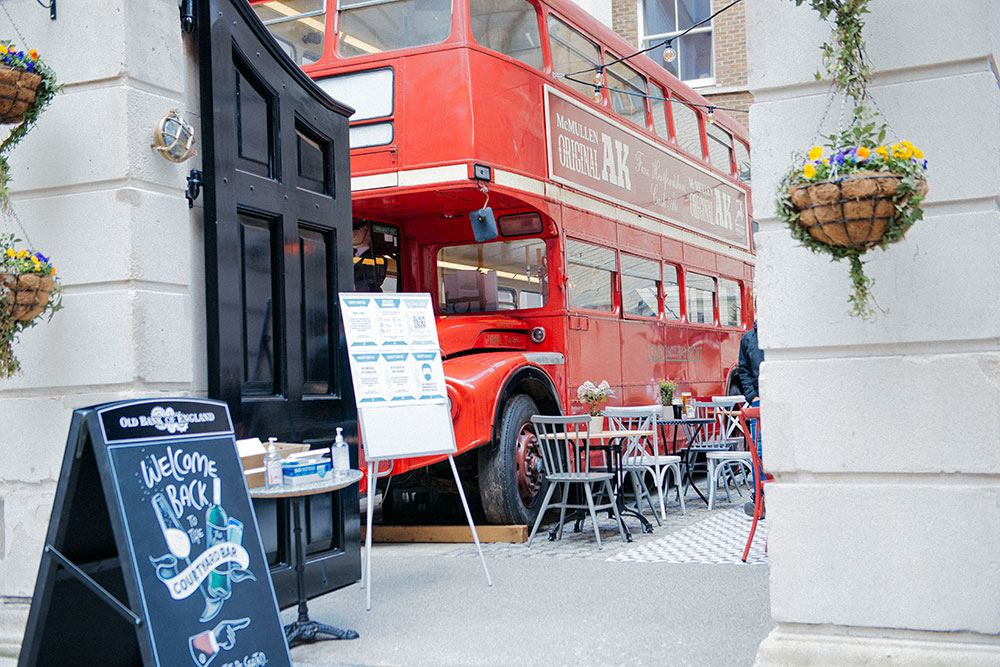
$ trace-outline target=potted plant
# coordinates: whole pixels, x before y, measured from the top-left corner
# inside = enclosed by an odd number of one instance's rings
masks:
[[[586,404],[588,413],[591,417],[591,431],[598,431],[602,430],[603,424],[603,416],[600,412],[601,405],[606,402],[609,397],[613,397],[614,393],[610,386],[606,380],[602,380],[599,385],[594,385],[592,381],[587,381],[578,387],[577,393],[577,397],[580,402]]]
[[[13,345],[20,332],[36,325],[46,314],[48,319],[61,308],[61,287],[55,276],[55,269],[47,256],[25,249],[17,249],[14,245],[21,241],[10,234],[2,234],[0,238],[0,378],[12,377],[19,369],[20,364],[13,352]]]
[[[0,124],[16,124],[7,137],[0,145],[0,203],[5,209],[9,204],[8,196],[9,168],[6,156],[36,123],[40,114],[50,103],[61,87],[57,82],[55,74],[39,57],[35,50],[21,51],[14,48],[9,40],[2,40],[0,44]]]
[[[808,0],[823,18],[833,18],[835,43],[822,45],[824,65],[834,84],[833,96],[840,92],[853,103],[853,114],[848,126],[824,137],[829,150],[825,155],[823,147],[813,146],[805,156],[797,155],[778,188],[777,216],[788,225],[794,237],[811,250],[830,254],[834,260],[849,259],[853,290],[851,314],[865,319],[873,314],[872,280],[864,274],[861,255],[874,247],[883,248],[902,239],[908,229],[923,216],[920,206],[928,190],[924,173],[928,165],[922,152],[909,141],[886,144],[886,124],[875,119],[867,92],[867,82],[871,73],[862,36],[863,16],[867,11],[868,0]],[[807,0],[794,0],[798,6]]]
[[[680,406],[673,407],[673,398],[678,385],[674,382],[666,379],[660,379],[656,382],[658,383],[661,404],[671,411],[675,418],[680,418]]]

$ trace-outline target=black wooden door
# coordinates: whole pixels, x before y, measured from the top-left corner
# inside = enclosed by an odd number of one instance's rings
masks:
[[[203,166],[205,184],[204,221],[207,309],[207,351],[209,396],[228,402],[238,437],[277,437],[279,441],[306,442],[316,447],[332,443],[337,425],[356,444],[356,413],[337,299],[341,285],[352,291],[351,222],[348,116],[353,111],[328,97],[277,46],[245,0],[199,0],[198,20]],[[311,497],[304,503],[307,550],[306,581],[310,596],[352,583],[360,577],[358,491],[356,485],[339,493]],[[286,529],[290,516],[286,500],[254,503],[280,606],[294,600],[293,558]]]

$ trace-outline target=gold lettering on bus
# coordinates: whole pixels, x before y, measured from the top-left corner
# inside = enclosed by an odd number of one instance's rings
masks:
[[[648,344],[648,362],[700,362],[702,358],[702,345],[697,345],[690,346],[682,345],[668,345]]]

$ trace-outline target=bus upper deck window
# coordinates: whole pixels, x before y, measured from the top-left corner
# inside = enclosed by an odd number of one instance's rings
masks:
[[[325,29],[325,0],[277,0],[252,3],[254,11],[275,38],[282,50],[299,66],[318,62],[322,54]]]
[[[734,140],[735,159],[738,178],[742,181],[748,184],[751,182],[751,169],[749,149],[742,141]]]
[[[731,135],[721,128],[714,124],[706,123],[706,133],[708,141],[708,149],[710,160],[713,166],[724,173],[732,174],[732,147],[733,141]]]
[[[676,99],[671,104],[675,135],[678,147],[699,159],[703,156],[697,113],[694,109]]]
[[[474,38],[481,45],[539,69],[544,68],[537,12],[536,8],[526,0],[469,0],[471,26]]]
[[[607,67],[605,74],[608,82],[611,105],[615,112],[627,118],[643,128],[647,126],[645,101],[646,93],[646,79],[636,71],[622,62],[618,62]],[[610,60],[619,60],[618,56],[609,52],[607,55]]]
[[[548,272],[545,242],[540,239],[522,239],[444,247],[437,254],[438,305],[441,313],[468,313],[503,310],[535,308],[545,305],[548,293]]]
[[[361,56],[395,50],[440,43],[447,39],[451,30],[452,0],[339,0],[339,15],[338,52],[341,57]]]
[[[654,130],[661,139],[668,141],[670,137],[668,124],[667,105],[664,99],[656,99],[666,97],[664,91],[657,86],[651,84],[650,87],[651,96],[649,101],[651,106]]]
[[[548,28],[551,42],[552,66],[555,75],[587,70],[600,66],[601,62],[601,54],[598,45],[577,31],[550,14],[548,21]],[[594,95],[594,85],[589,83],[582,83],[559,77],[559,80],[575,89],[589,99]]]

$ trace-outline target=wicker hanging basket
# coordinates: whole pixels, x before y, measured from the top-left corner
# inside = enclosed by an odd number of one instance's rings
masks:
[[[10,313],[15,320],[26,321],[33,319],[43,311],[48,303],[50,294],[55,285],[55,277],[36,274],[20,274],[0,273],[0,295],[6,302],[5,311]]]
[[[799,223],[816,240],[829,245],[865,250],[879,245],[889,224],[897,215],[896,203],[905,202],[906,198],[893,202],[903,176],[887,172],[860,172],[839,179],[796,185],[789,189],[792,204],[799,213]],[[926,181],[921,181],[916,191],[923,195],[927,190]]]
[[[34,73],[7,67],[0,67],[0,124],[15,124],[21,122],[26,111],[35,103],[36,93],[41,81],[41,77]]]

